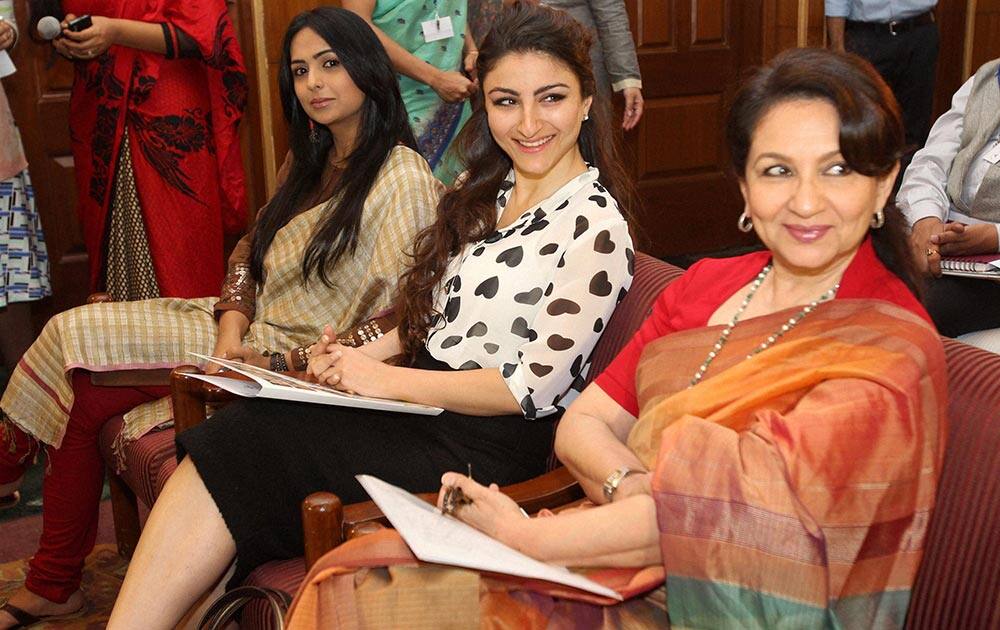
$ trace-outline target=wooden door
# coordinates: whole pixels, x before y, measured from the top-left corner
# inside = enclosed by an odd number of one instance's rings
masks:
[[[26,151],[49,256],[53,298],[33,304],[33,314],[36,325],[41,325],[54,313],[82,304],[87,296],[89,283],[88,260],[76,214],[75,178],[70,143],[68,116],[70,90],[73,79],[73,64],[57,56],[51,59],[51,46],[34,43],[28,35],[28,13],[26,0],[14,0],[16,16],[22,34],[12,56],[18,71],[3,81]]]
[[[251,192],[254,196],[255,208],[259,208],[276,191],[276,173],[287,151],[287,132],[277,82],[278,71],[284,34],[291,19],[299,13],[320,5],[339,6],[340,2],[336,0],[318,3],[314,0],[283,0],[279,3],[268,0],[236,0],[240,15],[242,31],[241,41],[250,77],[251,101],[248,112],[253,121],[250,133],[253,154],[246,157],[245,161],[254,164],[254,184]]]
[[[761,61],[761,0],[626,0],[642,72],[645,113],[638,128],[625,136],[631,171],[644,205],[639,216],[641,247],[656,256],[713,251],[753,241],[735,228],[742,206],[736,180],[729,175],[724,138],[725,113],[742,70]]]

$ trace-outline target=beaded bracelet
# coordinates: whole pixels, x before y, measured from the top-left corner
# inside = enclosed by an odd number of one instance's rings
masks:
[[[277,372],[287,372],[289,369],[285,356],[283,352],[276,352],[270,355],[270,370]]]

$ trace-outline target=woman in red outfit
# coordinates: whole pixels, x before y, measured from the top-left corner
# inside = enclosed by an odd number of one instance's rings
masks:
[[[91,289],[106,290],[119,300],[214,295],[224,274],[223,232],[240,234],[246,226],[245,189],[237,127],[247,101],[247,82],[240,51],[224,0],[197,2],[177,1],[92,0],[32,1],[33,22],[45,15],[65,16],[62,35],[52,43],[58,52],[76,63],[70,117],[80,222],[90,262]],[[90,14],[93,25],[76,33],[66,27],[73,18]]]

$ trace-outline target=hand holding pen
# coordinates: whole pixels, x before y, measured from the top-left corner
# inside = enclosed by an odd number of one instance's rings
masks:
[[[498,485],[494,483],[487,487],[476,482],[469,477],[455,472],[444,473],[442,480],[442,487],[439,493],[437,504],[443,513],[449,514],[499,540],[505,541],[504,533],[513,520],[522,522],[528,515],[511,499],[502,493]]]

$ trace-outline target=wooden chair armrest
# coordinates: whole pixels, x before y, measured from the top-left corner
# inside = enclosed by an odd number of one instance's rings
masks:
[[[343,542],[389,525],[379,508],[371,501],[343,506],[337,495],[327,492],[317,492],[306,498],[302,505],[306,565],[308,569],[323,555]],[[503,487],[502,491],[513,499],[527,512],[534,513],[542,509],[552,509],[579,500],[584,496],[583,491],[567,469],[561,466],[554,470],[527,481]],[[436,503],[437,493],[423,493],[416,496],[432,504]]]
[[[543,509],[553,509],[578,500],[584,497],[583,490],[566,467],[560,466],[545,474],[523,482],[503,487],[502,491],[512,498],[526,511],[533,514]]]
[[[179,434],[202,423],[206,418],[206,403],[228,402],[239,397],[220,388],[190,376],[192,374],[203,374],[202,369],[192,366],[179,366],[172,371],[170,381],[175,430]]]
[[[95,371],[91,372],[90,377],[92,385],[103,387],[149,387],[166,386],[170,384],[171,376],[171,369],[131,369],[133,370]]]

